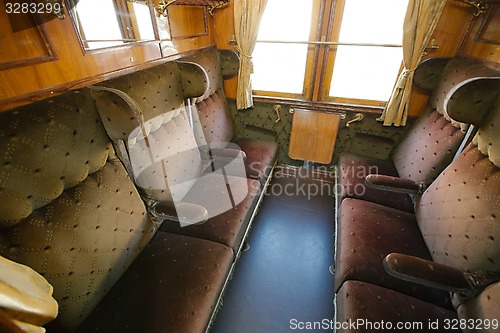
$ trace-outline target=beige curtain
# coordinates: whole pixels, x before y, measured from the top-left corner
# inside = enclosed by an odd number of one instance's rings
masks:
[[[381,120],[385,126],[405,126],[407,119],[414,71],[421,60],[426,47],[430,40],[446,2],[446,0],[410,0],[408,6],[405,18],[403,30],[403,56],[404,68],[397,81],[391,96],[381,116],[378,120]]]
[[[237,110],[249,108],[253,106],[251,78],[251,73],[253,72],[252,55],[256,41],[261,18],[268,0],[235,0],[234,5],[235,36],[237,44],[236,48],[240,55],[240,60],[238,76],[237,93]]]

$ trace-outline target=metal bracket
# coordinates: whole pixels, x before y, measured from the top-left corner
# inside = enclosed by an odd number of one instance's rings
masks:
[[[281,107],[281,105],[280,104],[276,104],[273,106],[273,110],[275,111],[277,118],[275,121],[275,123],[277,123],[281,121],[280,113]]]
[[[475,8],[473,16],[476,17],[477,17],[486,12],[489,7],[489,5],[488,4],[483,2],[483,1],[463,0],[454,0],[457,2],[463,3],[471,6]]]
[[[158,4],[158,7],[155,8],[161,16],[167,17],[167,8],[178,0],[172,0],[168,1],[160,0]]]
[[[361,113],[357,113],[354,118],[353,118],[346,123],[346,127],[349,127],[351,123],[357,122],[361,121],[364,117],[365,116]]]

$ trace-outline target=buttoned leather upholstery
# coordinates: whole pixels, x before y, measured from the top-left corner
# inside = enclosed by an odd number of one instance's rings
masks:
[[[100,83],[96,88],[78,90],[0,113],[0,255],[31,267],[47,279],[54,288],[54,297],[59,303],[59,316],[47,326],[49,332],[136,331],[202,332],[209,326],[256,207],[262,186],[259,181],[244,177],[228,176],[228,181],[214,185],[211,177],[195,179],[207,173],[199,143],[205,140],[203,131],[194,131],[184,101],[206,93],[208,87],[205,70],[196,64],[170,61],[154,67]],[[157,230],[140,195],[149,190],[154,192],[158,188],[138,187],[143,179],[127,173],[134,168],[153,180],[155,168],[130,160],[130,168],[121,151],[117,153],[111,144],[124,140],[131,153],[143,160],[144,154],[161,153],[174,158],[169,165],[175,185],[189,184],[179,195],[189,197],[193,185],[201,188],[200,196],[209,201],[232,190],[232,208],[202,224],[184,228],[172,225],[170,232]],[[158,197],[172,198],[172,194],[161,189]],[[166,157],[152,154],[147,157],[162,161]],[[227,74],[232,71],[227,65],[223,72]]]
[[[386,294],[384,303],[395,308],[404,308],[407,295],[427,302],[427,306],[419,311],[432,311],[432,317],[451,318],[449,313],[442,311],[448,307],[433,296],[438,290],[405,281],[392,281],[393,277],[386,273],[381,258],[392,252],[409,254],[436,262],[467,273],[484,274],[500,274],[499,258],[500,250],[500,225],[497,220],[500,213],[500,178],[498,153],[500,132],[500,89],[496,89],[497,97],[488,113],[479,115],[483,121],[472,143],[435,180],[416,202],[415,215],[358,199],[345,199],[341,205],[336,275],[336,281],[339,317],[344,318],[353,318],[365,313],[377,313],[378,301],[372,300],[366,302],[366,294],[353,293],[353,281],[362,281],[365,288]],[[498,283],[495,283],[469,298],[451,292],[451,300],[459,318],[464,320],[493,319],[499,310]],[[448,113],[451,117],[462,114],[460,105],[451,106],[448,102]],[[401,316],[403,321],[412,322],[421,314],[411,311]],[[375,316],[380,320],[393,317],[379,313]],[[393,292],[382,291],[380,287],[388,288]]]
[[[261,139],[257,140],[240,137],[236,135],[228,104],[224,93],[223,80],[223,76],[229,77],[237,73],[238,56],[233,51],[227,50],[217,50],[212,47],[201,52],[182,58],[182,61],[195,63],[202,67],[207,74],[208,84],[208,88],[204,95],[194,99],[193,101],[198,111],[201,124],[208,144],[216,145],[221,143],[224,145],[231,141],[239,146],[246,154],[245,167],[247,176],[254,179],[264,182],[268,179],[273,166],[277,159],[278,146],[275,141]]]
[[[432,89],[428,105],[415,123],[395,149],[389,162],[347,154],[341,156],[339,161],[340,181],[342,192],[339,199],[346,197],[357,198],[404,210],[413,213],[413,204],[408,195],[375,189],[364,186],[364,174],[351,170],[365,170],[381,168],[377,173],[382,174],[387,169],[386,164],[392,165],[389,176],[397,176],[411,179],[416,182],[429,182],[436,178],[440,173],[452,160],[459,146],[464,138],[468,123],[475,114],[484,114],[492,104],[500,85],[499,80],[481,80],[481,78],[498,78],[498,72],[485,66],[480,61],[464,58],[455,58],[447,61],[443,59],[429,59],[439,65],[433,66],[429,64],[429,60],[417,68],[416,74],[418,85]],[[462,102],[472,100],[468,108],[461,107],[461,112],[470,116],[461,118],[463,122],[452,120],[446,111],[450,99],[462,100],[455,105],[466,105]],[[427,85],[422,83],[426,77],[433,83]],[[431,71],[440,73],[439,79],[435,79],[437,75]],[[364,190],[352,191],[356,187]]]
[[[2,163],[0,201],[2,206],[1,219],[6,222],[0,236],[0,255],[29,266],[45,277],[54,288],[54,297],[59,305],[59,315],[50,325],[53,331],[73,332],[115,283],[146,245],[153,235],[153,228],[135,188],[121,164],[114,155],[113,149],[87,90],[73,92],[9,111],[0,114],[0,144],[3,158]]]

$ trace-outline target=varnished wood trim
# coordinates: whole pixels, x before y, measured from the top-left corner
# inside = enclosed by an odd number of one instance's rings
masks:
[[[209,34],[208,21],[207,12],[207,8],[205,7],[201,7],[203,10],[204,30],[204,31],[199,33],[190,35],[174,36],[172,34],[172,30],[170,26],[170,19],[169,22],[169,28],[172,40],[181,40],[186,39],[203,36],[207,36]]]
[[[475,37],[475,41],[498,45],[500,45],[500,40],[493,40],[485,38],[483,38],[483,36],[495,16],[496,11],[500,10],[500,4],[492,4],[485,15],[483,19],[479,29],[476,36]]]
[[[62,94],[66,92],[83,88],[101,82],[137,71],[146,69],[171,61],[177,60],[183,57],[189,56],[201,51],[216,46],[214,45],[210,45],[205,47],[176,54],[159,59],[156,59],[145,63],[106,73],[96,76],[79,80],[69,82],[56,86],[45,89],[39,90],[35,92],[22,95],[0,101],[0,112],[41,100]]]
[[[58,60],[58,58],[53,46],[53,45],[43,24],[43,21],[39,14],[37,15],[32,15],[36,25],[36,27],[44,44],[47,54],[43,56],[39,57],[24,59],[17,61],[12,61],[8,62],[0,63],[0,70],[31,65]]]

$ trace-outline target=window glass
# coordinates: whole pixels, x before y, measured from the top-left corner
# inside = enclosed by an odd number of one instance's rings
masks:
[[[329,96],[357,99],[387,101],[390,95],[400,68],[403,54],[401,47],[353,46],[339,46],[336,53],[334,66]],[[339,41],[347,43],[363,43],[400,45],[402,41],[402,29],[408,1],[400,0],[346,0],[341,27]]]
[[[301,94],[303,90],[304,75],[305,71],[308,45],[304,44],[262,43],[257,42],[253,55],[254,71],[252,78],[252,85],[254,90],[270,91]],[[257,41],[308,41],[311,23],[313,0],[276,0],[268,2],[262,19]]]
[[[338,0],[334,1],[298,0],[268,0],[261,24],[253,57],[254,71],[252,78],[252,88],[260,94],[275,96],[306,98],[318,95],[320,100],[325,100],[380,105],[388,100],[402,64],[402,29],[408,0]],[[321,26],[321,22],[328,22],[331,35],[339,37],[331,42],[368,44],[372,46],[352,46],[342,45],[334,46],[286,43],[286,41],[304,42],[311,40],[318,40],[322,37],[313,37],[315,32],[327,29]],[[268,43],[264,41],[281,41],[282,43]],[[318,49],[321,52],[310,52]],[[342,13],[335,12],[343,9]],[[304,90],[305,81],[307,85]]]
[[[89,49],[102,48],[124,44],[120,41],[116,41],[123,38],[120,28],[114,5],[112,0],[86,0],[84,1],[79,1],[75,9],[78,14],[78,21],[79,19],[81,29],[83,29],[83,35]],[[92,40],[115,40],[113,41],[92,42]]]
[[[155,37],[150,10],[147,3],[132,2],[132,4],[137,24],[136,38],[143,40],[150,40],[155,38]]]

